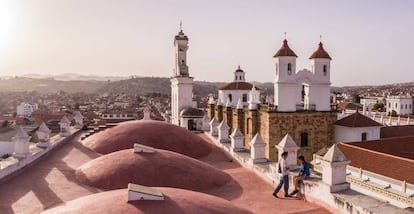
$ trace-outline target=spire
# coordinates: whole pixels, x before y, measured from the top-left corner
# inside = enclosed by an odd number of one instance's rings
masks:
[[[318,49],[309,57],[309,59],[320,58],[324,58],[332,60],[332,59],[328,53],[324,50],[322,40],[321,42],[322,36],[320,36],[320,40]]]
[[[292,49],[290,49],[289,45],[288,47],[288,43],[287,39],[285,38],[283,42],[283,45],[282,46],[276,53],[273,57],[277,57],[288,56],[298,57],[297,56]],[[286,33],[285,36],[286,37]]]

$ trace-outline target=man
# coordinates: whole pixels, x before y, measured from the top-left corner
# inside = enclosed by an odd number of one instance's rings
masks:
[[[287,165],[286,159],[288,155],[288,152],[283,152],[281,155],[282,159],[279,163],[278,170],[281,175],[280,177],[280,181],[278,185],[274,191],[273,194],[274,197],[278,198],[278,196],[277,195],[283,184],[284,188],[284,193],[285,197],[292,197],[288,194],[289,184],[289,168]]]
[[[295,176],[294,179],[294,184],[295,188],[293,192],[288,195],[292,196],[298,193],[299,191],[299,183],[302,182],[303,182],[303,180],[310,176],[310,170],[309,163],[305,161],[305,159],[303,155],[302,155],[298,157],[298,158],[301,164],[300,166],[300,170],[298,176]]]

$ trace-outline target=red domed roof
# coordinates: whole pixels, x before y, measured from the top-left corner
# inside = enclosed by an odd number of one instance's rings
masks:
[[[309,59],[320,58],[326,58],[331,60],[331,58],[328,53],[324,50],[322,42],[320,42],[319,45],[318,49],[309,57]]]
[[[116,126],[97,133],[85,139],[82,143],[87,147],[101,154],[106,154],[120,150],[133,148],[134,143],[138,143],[160,149],[172,151],[192,157],[197,158],[208,155],[212,150],[211,145],[207,142],[197,135],[181,127],[168,123],[159,121],[147,120],[141,120],[139,121],[131,121],[120,123]]]
[[[133,183],[148,186],[159,186],[180,188],[198,191],[215,188],[223,185],[230,181],[231,177],[226,173],[198,160],[174,152],[163,150],[158,150],[154,153],[134,153],[132,148],[105,155],[90,161],[76,170],[75,176],[81,183],[102,189],[107,190],[126,188],[129,183]]]
[[[227,200],[210,195],[202,193],[187,190],[171,188],[165,188],[159,187],[158,189],[164,193],[164,200],[160,201],[147,201],[145,200],[128,202],[127,189],[123,189],[103,192],[87,196],[70,201],[62,206],[47,210],[43,213],[107,213],[151,214],[156,213],[181,214],[186,213],[209,214],[251,214],[251,212],[245,209],[236,206]]]
[[[297,57],[297,56],[294,52],[288,45],[288,41],[285,39],[282,46],[276,53],[273,57],[290,56],[292,56]]]

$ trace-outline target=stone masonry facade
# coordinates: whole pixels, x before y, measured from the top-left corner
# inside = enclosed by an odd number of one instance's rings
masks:
[[[278,151],[275,147],[282,139],[286,134],[290,134],[299,147],[298,155],[304,155],[307,160],[311,160],[314,153],[325,147],[331,146],[334,142],[334,124],[337,118],[336,111],[330,111],[323,112],[311,111],[285,112],[278,112],[270,108],[266,105],[259,105],[258,110],[240,109],[232,108],[232,115],[229,108],[213,105],[209,105],[208,111],[211,120],[213,115],[220,122],[224,120],[231,128],[230,134],[237,126],[244,135],[245,139],[245,149],[250,149],[249,143],[258,131],[267,144],[266,149],[266,157],[273,161],[278,161]]]

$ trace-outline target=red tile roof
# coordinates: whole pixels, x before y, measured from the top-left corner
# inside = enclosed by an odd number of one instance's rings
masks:
[[[363,115],[358,112],[355,113],[342,119],[341,119],[335,122],[335,125],[343,126],[348,127],[369,127],[382,126],[381,124]]]
[[[251,83],[245,82],[232,82],[220,88],[219,90],[251,90],[253,86]],[[255,86],[256,90],[260,90],[259,88]]]
[[[351,161],[350,165],[357,168],[361,168],[368,171],[388,177],[402,181],[404,180],[410,184],[414,184],[414,178],[413,174],[414,164],[414,160],[399,157],[367,149],[351,144],[345,143],[347,144],[339,144],[339,147],[346,157]],[[359,143],[360,146],[366,143]]]
[[[319,45],[318,49],[309,57],[309,59],[320,58],[332,59],[326,51],[324,50],[322,42],[320,42]]]
[[[380,138],[388,138],[395,137],[410,136],[414,136],[414,125],[405,125],[401,126],[396,126],[382,127],[380,131]]]
[[[348,144],[354,145],[371,150],[372,150],[383,153],[397,156],[407,158],[414,160],[414,136],[410,136],[412,137],[403,137],[389,138],[377,140],[362,142],[364,143],[358,142],[350,143]]]
[[[297,56],[294,52],[288,45],[288,41],[285,39],[282,46],[276,53],[273,57],[290,56],[292,56],[297,57]]]

